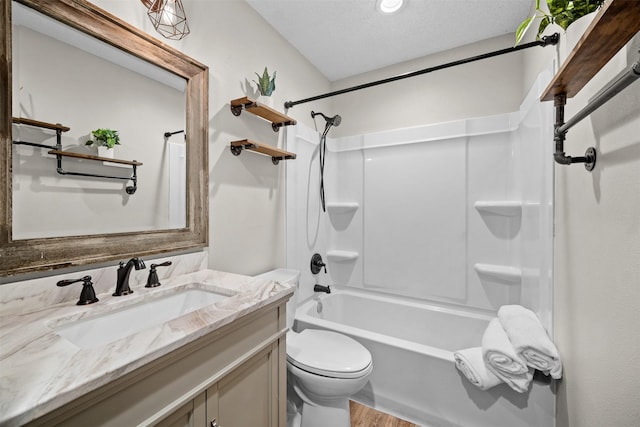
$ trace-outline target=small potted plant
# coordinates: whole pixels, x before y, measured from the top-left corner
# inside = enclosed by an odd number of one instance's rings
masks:
[[[92,138],[91,140],[86,141],[85,145],[92,145],[98,147],[98,155],[101,157],[113,158],[113,149],[116,145],[120,145],[120,139],[117,130],[99,128],[91,132]]]
[[[568,27],[580,18],[598,10],[603,4],[605,0],[546,0],[549,11],[548,13],[540,8],[540,0],[535,0],[535,10],[534,15],[524,20],[519,26],[516,31],[516,45],[520,42],[527,31],[531,26],[536,18],[540,20],[536,39],[539,39],[546,28],[551,24],[556,24],[566,31]]]
[[[269,76],[268,71],[266,66],[262,75],[255,73],[259,81],[253,80],[256,84],[261,97],[257,100],[272,107],[272,99],[270,98],[275,88],[276,71],[274,71],[272,76]]]

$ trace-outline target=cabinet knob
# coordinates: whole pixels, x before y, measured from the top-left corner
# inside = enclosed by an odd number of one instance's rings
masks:
[[[216,418],[212,419],[210,423],[210,427],[222,427],[218,425],[216,419],[214,419]]]

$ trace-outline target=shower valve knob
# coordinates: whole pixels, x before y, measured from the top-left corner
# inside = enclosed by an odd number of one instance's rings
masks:
[[[317,253],[316,253],[312,256],[310,266],[312,274],[317,274],[324,268],[325,275],[327,272],[326,265],[323,261],[321,255]]]

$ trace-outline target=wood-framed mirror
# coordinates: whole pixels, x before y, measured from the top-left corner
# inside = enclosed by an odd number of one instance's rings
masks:
[[[180,228],[53,237],[13,239],[13,217],[21,214],[14,209],[12,167],[14,154],[12,125],[12,0],[0,0],[0,6],[3,37],[0,47],[0,90],[2,94],[0,101],[0,174],[2,181],[0,199],[0,277],[119,260],[134,257],[206,247],[208,240],[208,67],[130,25],[85,0],[65,0],[53,2],[42,0],[13,0],[23,5],[131,55],[163,69],[185,80],[186,114],[184,136],[186,143],[186,197],[185,226]],[[46,213],[42,213],[42,221],[46,221]]]

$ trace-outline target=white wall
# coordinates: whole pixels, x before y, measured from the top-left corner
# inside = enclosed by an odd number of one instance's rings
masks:
[[[564,360],[564,377],[558,386],[556,427],[637,426],[640,419],[640,371],[633,368],[639,363],[640,345],[638,304],[640,292],[640,83],[636,82],[569,131],[565,145],[566,154],[580,157],[589,146],[596,147],[598,159],[593,173],[586,172],[582,165],[555,165],[554,312],[555,341]],[[587,104],[588,100],[625,68],[639,59],[640,35],[636,35],[575,97],[568,99],[564,119],[569,119]],[[525,82],[550,59],[567,53],[560,50],[561,55],[551,51],[528,51],[525,60]]]
[[[522,92],[523,52],[516,52],[418,76],[337,96],[332,99],[331,114],[341,114],[343,121],[333,134],[337,136],[352,135],[389,129],[393,129],[503,113],[517,110],[535,78],[528,82],[526,90]],[[337,90],[459,60],[513,46],[513,35],[505,35],[360,75],[332,83],[332,90]],[[295,108],[303,108],[304,104]]]
[[[303,98],[329,91],[329,82],[255,12],[242,0],[192,1],[184,2],[191,33],[181,41],[166,40],[153,31],[141,2],[125,0],[97,0],[97,5],[184,52],[210,67],[209,105],[210,125],[209,132],[210,268],[245,274],[253,274],[284,265],[284,165],[274,166],[269,157],[247,152],[238,157],[233,156],[229,149],[229,141],[248,138],[282,147],[284,132],[274,133],[269,123],[244,112],[237,118],[229,111],[229,101],[253,93],[255,72],[262,72],[265,66],[277,73],[274,107],[282,110],[285,101]],[[312,124],[308,112],[292,109],[288,114],[302,123]]]
[[[558,390],[558,427],[637,426],[640,419],[640,370],[635,368],[640,362],[639,306],[640,298],[640,82],[636,82],[568,132],[565,147],[568,155],[579,156],[590,146],[596,146],[598,158],[594,171],[590,174],[580,165],[566,166],[556,165],[555,260],[554,276],[556,341],[565,361],[565,376]],[[570,119],[602,87],[620,71],[639,58],[640,36],[635,36],[635,42],[626,47],[576,96],[568,100],[565,117]]]

